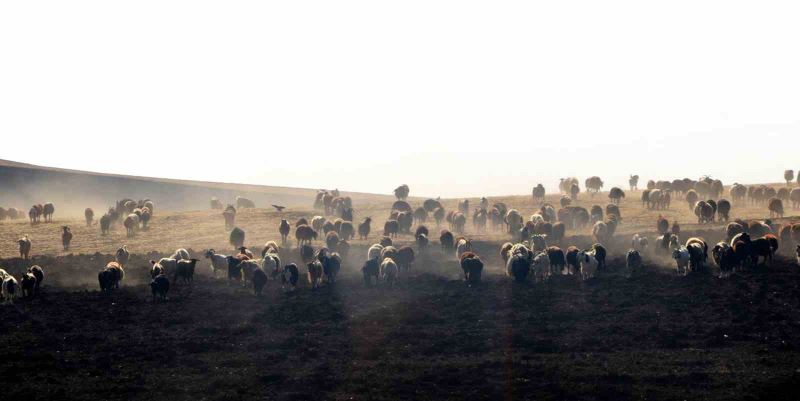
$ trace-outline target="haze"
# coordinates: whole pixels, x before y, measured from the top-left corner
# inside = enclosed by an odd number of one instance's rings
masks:
[[[526,192],[539,181],[552,190],[561,176],[601,175],[609,185],[622,185],[632,172],[648,179],[710,174],[727,182],[780,182],[783,168],[800,169],[797,153],[800,105],[799,7],[796,2],[667,2],[590,2],[344,1],[260,2],[146,1],[131,3],[101,1],[3,2],[0,6],[0,126],[3,142],[0,158],[57,167],[148,176],[385,193],[406,182],[417,196],[495,195]]]

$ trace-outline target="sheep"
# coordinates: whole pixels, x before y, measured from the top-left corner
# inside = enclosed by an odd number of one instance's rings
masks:
[[[638,188],[639,175],[630,175],[629,182],[629,186],[631,191],[635,191],[639,189]]]
[[[236,203],[236,207],[240,209],[249,208],[255,208],[256,206],[254,202],[250,199],[244,197],[238,196],[235,199]]]
[[[445,212],[444,208],[440,207],[437,208],[433,210],[433,216],[437,226],[438,227],[440,226],[441,222],[445,217]]]
[[[187,260],[177,260],[177,266],[175,271],[174,280],[176,283],[179,277],[183,282],[188,284],[193,282],[193,277],[196,265],[198,259],[191,259]]]
[[[117,249],[115,253],[115,260],[119,265],[123,267],[126,266],[130,258],[130,253],[127,247],[127,245],[123,245],[123,246]]]
[[[19,250],[20,258],[24,259],[26,260],[30,258],[30,253],[32,245],[32,242],[27,234],[17,241]]]
[[[238,263],[238,267],[241,271],[242,285],[246,286],[248,282],[252,282],[252,278],[255,271],[260,269],[260,261],[254,260],[242,260]]]
[[[641,253],[645,252],[648,246],[648,239],[643,235],[637,233],[633,235],[631,243],[631,248],[636,251]]]
[[[539,215],[541,215],[544,221],[551,223],[557,221],[557,213],[554,207],[547,202],[540,207],[539,211]]]
[[[390,287],[393,287],[396,281],[398,274],[399,269],[396,263],[391,259],[387,258],[381,262],[380,269],[380,273],[381,279],[384,283]]]
[[[137,230],[139,226],[140,219],[138,215],[131,213],[125,219],[123,224],[126,229],[127,235],[129,237],[134,237]]]
[[[400,200],[393,202],[391,209],[392,211],[403,212],[412,212],[413,210],[408,202]]]
[[[40,206],[41,205],[35,205],[33,206],[32,206],[28,213],[31,225],[32,225],[39,222],[40,221],[40,217],[42,213]]]
[[[577,183],[575,183],[570,186],[569,190],[570,198],[574,200],[578,200],[578,194],[580,193],[580,189]]]
[[[306,264],[313,260],[314,260],[315,254],[313,247],[309,245],[302,245],[299,250],[300,256],[304,264]]]
[[[379,242],[380,245],[385,247],[388,246],[392,246],[393,244],[393,242],[391,238],[387,236],[383,236]]]
[[[93,222],[94,216],[94,211],[90,208],[86,208],[84,212],[85,221],[87,226],[91,226]]]
[[[165,274],[160,274],[153,278],[150,284],[152,294],[154,302],[158,297],[161,301],[165,301],[170,287],[170,283],[168,278]]]
[[[532,215],[531,216],[529,221],[534,224],[541,223],[539,222],[543,223],[545,221],[543,216],[541,214],[537,213]]]
[[[335,231],[331,231],[326,235],[326,239],[325,242],[327,247],[332,250],[335,251],[338,244],[340,240],[339,236]]]
[[[690,210],[694,208],[699,199],[699,197],[698,193],[694,190],[689,190],[686,194],[685,199],[690,209]]]
[[[680,246],[678,249],[673,250],[672,254],[672,258],[676,261],[676,268],[677,274],[686,276],[688,273],[689,265],[691,256],[688,249],[684,246]]]
[[[252,282],[254,295],[258,297],[262,295],[263,288],[268,280],[268,276],[266,272],[259,268],[254,271],[252,275]]]
[[[524,245],[518,244],[512,247],[510,259],[506,262],[506,274],[511,277],[513,277],[516,282],[523,282],[526,280],[530,270],[532,259],[527,249]]]
[[[603,186],[603,181],[599,178],[601,177],[593,176],[585,179],[585,184],[586,190],[593,196],[595,193],[599,193]]]
[[[415,255],[413,250],[410,246],[405,246],[398,249],[397,253],[396,262],[400,271],[408,272],[415,259]]]
[[[790,200],[792,204],[792,208],[796,210],[796,209],[800,209],[800,188],[794,188],[790,193]],[[800,177],[800,174],[797,175]]]
[[[641,198],[642,206],[647,206],[649,209],[650,205],[650,201],[649,198],[651,191],[652,190],[647,189],[643,191],[640,200]]]
[[[329,254],[327,248],[321,248],[318,252],[316,257],[317,261],[321,264],[323,276],[326,282],[333,284],[341,268],[341,257],[335,252]]]
[[[65,251],[69,250],[70,244],[73,237],[73,235],[69,226],[62,226],[62,232],[61,236],[63,249]]]
[[[151,272],[153,273],[157,272],[159,268],[155,266],[160,266],[160,273],[168,275],[175,275],[177,271],[178,264],[178,260],[171,258],[161,258],[157,263],[154,259],[149,261],[152,267]]]
[[[374,244],[368,248],[367,257],[368,260],[372,259],[379,258],[384,248],[385,247],[379,244]]]
[[[6,275],[2,282],[2,295],[5,303],[13,303],[14,299],[16,298],[19,291],[19,285],[17,281],[14,277],[10,275]]]
[[[641,269],[642,263],[642,259],[641,255],[639,251],[635,249],[630,249],[626,254],[626,265],[628,272],[628,276],[630,277],[636,274],[637,271]]]
[[[507,243],[502,244],[500,250],[500,255],[503,260],[504,263],[507,263],[509,258],[511,257],[511,250],[513,246],[513,244],[509,242],[505,242]]]
[[[756,221],[752,221],[749,225],[748,231],[751,237],[762,237],[768,234],[771,234],[772,232],[771,226],[765,222]]]
[[[462,212],[458,212],[454,214],[453,219],[453,226],[456,232],[461,233],[465,232],[464,231],[465,226],[466,222],[466,217]]]
[[[552,232],[550,237],[552,240],[551,242],[560,244],[565,236],[565,232],[566,228],[565,223],[559,222],[552,225]]]
[[[307,225],[304,224],[297,227],[295,231],[295,235],[299,246],[306,244],[311,244],[313,240],[317,240],[318,233],[311,228]]]
[[[368,236],[371,230],[371,221],[372,221],[371,217],[366,217],[359,225],[358,227],[359,239],[367,239]]]
[[[770,214],[771,219],[775,217],[782,218],[784,214],[783,204],[782,199],[774,198],[769,199],[768,207]]]
[[[738,263],[733,248],[728,243],[723,241],[718,243],[712,250],[712,256],[714,261],[720,269],[720,278],[724,278],[729,277],[731,273]]]
[[[611,202],[615,204],[619,204],[621,199],[625,197],[625,194],[623,190],[617,187],[613,187],[609,192],[609,198]]]
[[[55,208],[53,203],[48,202],[43,205],[42,213],[45,220],[45,222],[52,222],[52,218],[54,213]]]
[[[685,247],[689,253],[689,266],[692,271],[695,272],[702,270],[704,263],[705,258],[703,248],[701,244],[695,243],[690,243]]]
[[[380,273],[380,268],[381,264],[379,258],[375,257],[367,260],[364,264],[361,270],[363,275],[365,286],[370,287],[372,284],[373,277],[376,285],[379,281]]]
[[[595,257],[594,252],[579,251],[578,255],[578,259],[580,267],[581,278],[585,281],[593,278],[596,274],[598,267],[598,261]]]
[[[560,199],[559,198],[559,203],[562,208],[564,208],[570,205],[571,205],[572,201],[573,200],[565,195],[562,195]]]
[[[235,209],[227,209],[222,213],[224,220],[226,229],[231,229],[235,227],[235,220],[236,214]]]
[[[280,274],[281,278],[282,285],[284,290],[290,292],[295,290],[296,286],[299,281],[299,271],[297,266],[295,263],[291,263],[284,266]]]
[[[182,248],[178,248],[180,249],[176,249],[174,253],[170,256],[170,258],[178,260],[189,260],[190,256],[187,250]]]
[[[800,245],[797,245],[796,250],[796,261],[799,266],[800,264]]]
[[[151,278],[154,278],[160,275],[166,274],[165,273],[165,269],[159,264],[154,261],[150,261],[152,263],[150,272]]]
[[[140,218],[141,224],[143,230],[148,230],[148,224],[152,217],[152,212],[149,208],[145,207],[142,211]]]
[[[694,214],[697,216],[699,224],[708,223],[713,220],[714,211],[711,205],[710,205],[705,201],[698,201],[695,205],[694,210]]]
[[[609,219],[613,218],[615,215],[617,221],[621,221],[622,217],[621,212],[618,206],[614,204],[610,204],[606,206],[606,214]]]
[[[756,266],[759,264],[759,258],[763,256],[765,265],[771,265],[773,260],[774,255],[778,248],[779,244],[778,238],[771,234],[767,234],[766,236],[751,241],[751,254],[753,265]]]
[[[790,199],[790,189],[788,188],[779,188],[776,197],[781,200],[784,201],[789,201]]]
[[[119,283],[124,277],[124,271],[122,266],[118,263],[112,261],[107,264],[104,270],[100,271],[98,274],[98,280],[101,291],[106,292],[119,288]]]
[[[269,275],[275,276],[279,274],[281,270],[281,261],[279,255],[276,253],[266,253],[263,257],[260,263],[260,267],[263,271]]]
[[[598,263],[598,269],[602,270],[606,268],[606,262],[607,250],[602,244],[596,243],[590,247],[592,253],[593,252]]]
[[[549,277],[551,273],[550,268],[551,270],[550,261],[547,252],[536,252],[532,259],[531,267],[534,277],[537,282],[541,282],[546,281]]]
[[[453,249],[455,244],[453,235],[450,231],[446,230],[442,230],[440,234],[440,241],[442,252],[446,252],[449,250]]]
[[[405,200],[408,196],[410,192],[410,189],[408,185],[404,184],[402,184],[393,190],[395,197],[399,200]]]
[[[460,260],[460,264],[465,276],[465,280],[469,286],[476,285],[480,282],[483,268],[484,267],[483,263],[479,257],[473,253],[467,252]]]
[[[547,237],[543,235],[537,235],[539,234],[530,236],[530,242],[531,250],[538,252],[544,251],[547,247]]]
[[[101,235],[107,235],[109,232],[110,227],[112,219],[110,215],[109,214],[105,214],[100,218],[99,223],[100,223]]]
[[[532,189],[532,197],[534,202],[543,202],[545,197],[546,192],[544,187],[540,182],[537,186]]]
[[[420,250],[420,252],[424,252],[428,248],[429,242],[428,236],[423,233],[419,233],[421,234],[416,235],[416,243]]]
[[[210,200],[210,206],[212,210],[221,210],[223,209],[223,205],[221,201],[217,198],[216,197],[212,197]]]
[[[33,265],[28,269],[28,273],[32,274],[36,279],[34,291],[38,293],[43,282],[44,278],[44,273],[42,267],[37,265]]]
[[[26,272],[22,274],[20,282],[21,291],[23,298],[30,298],[35,295],[36,279],[34,275]]]
[[[463,237],[459,237],[456,241],[456,258],[460,258],[463,253],[470,251],[472,251],[472,244],[471,240],[469,240]]]
[[[599,242],[609,242],[609,232],[607,224],[601,221],[597,221],[599,222],[595,223],[592,229],[592,234],[594,241]]]
[[[719,221],[729,222],[729,215],[731,208],[731,202],[725,199],[720,199],[717,203],[717,213]]]
[[[518,232],[521,228],[523,224],[523,219],[519,212],[515,209],[510,209],[506,214],[504,220],[506,224],[509,233],[514,233]]]
[[[384,229],[384,235],[392,238],[396,237],[399,231],[399,224],[397,220],[388,220],[385,222]]]
[[[578,248],[574,246],[570,246],[565,253],[565,261],[567,269],[567,274],[577,274],[580,270],[580,266],[578,257],[580,252]]]

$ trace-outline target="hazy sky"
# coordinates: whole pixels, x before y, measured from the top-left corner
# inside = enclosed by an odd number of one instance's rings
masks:
[[[800,2],[672,1],[498,2],[448,1],[149,1],[123,2],[105,1],[7,1],[0,3],[0,158],[59,167],[140,175],[318,188],[327,187],[386,193],[402,182],[410,185],[414,195],[446,196],[527,193],[538,181],[553,189],[561,176],[598,174],[610,184],[624,184],[629,173],[639,173],[643,179],[711,175],[729,182],[780,181],[784,168],[800,169],[800,23]]]

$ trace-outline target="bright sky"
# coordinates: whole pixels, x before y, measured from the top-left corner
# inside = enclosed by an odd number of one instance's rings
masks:
[[[675,1],[664,2],[626,1],[314,1],[61,1],[5,1],[0,4],[0,158],[51,166],[125,174],[388,193],[400,183],[410,184],[412,195],[451,196],[527,193],[538,181],[553,189],[561,176],[601,175],[609,185],[626,183],[628,174],[637,173],[644,179],[712,175],[727,182],[780,182],[784,168],[800,169],[800,51],[799,2]]]

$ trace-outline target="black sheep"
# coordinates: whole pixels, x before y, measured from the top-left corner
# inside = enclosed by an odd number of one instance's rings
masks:
[[[377,285],[379,278],[380,265],[379,258],[374,258],[365,262],[364,266],[362,267],[362,271],[364,278],[365,285],[368,286],[372,285],[372,277]]]
[[[150,285],[154,301],[158,297],[163,301],[165,300],[170,287],[170,283],[168,278],[165,274],[161,274],[152,279]]]

